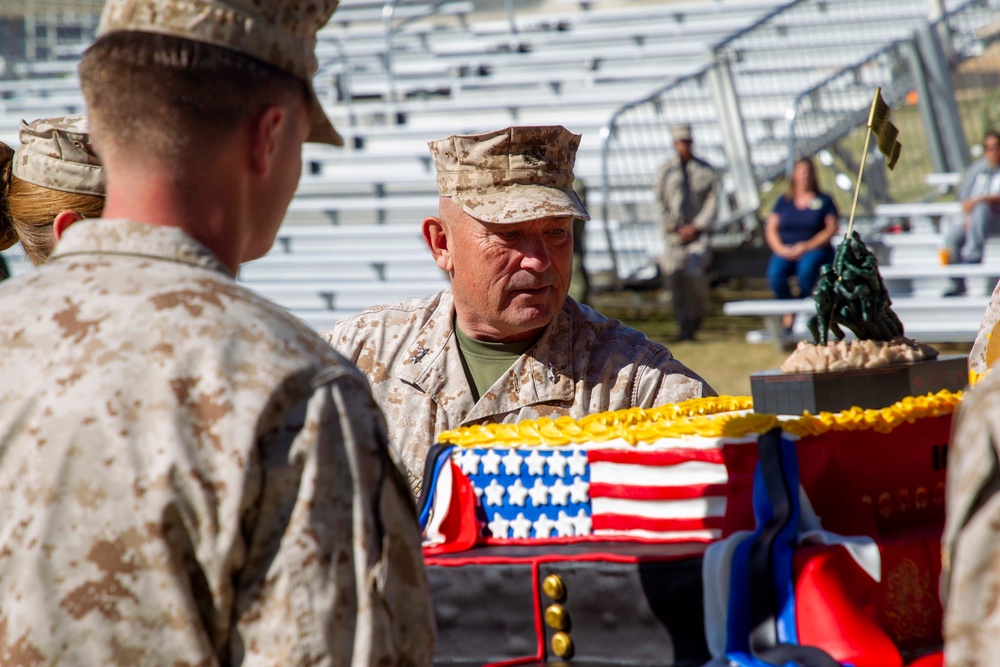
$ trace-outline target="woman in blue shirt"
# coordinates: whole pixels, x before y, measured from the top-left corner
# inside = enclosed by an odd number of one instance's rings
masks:
[[[777,299],[793,299],[789,283],[792,274],[797,277],[800,297],[804,298],[810,295],[818,279],[821,265],[833,262],[834,251],[831,240],[837,229],[838,212],[832,198],[819,191],[814,165],[810,158],[804,157],[797,160],[786,192],[779,198],[765,224],[765,238],[773,254],[767,267],[767,278]],[[789,330],[794,320],[794,314],[784,315],[784,327]]]

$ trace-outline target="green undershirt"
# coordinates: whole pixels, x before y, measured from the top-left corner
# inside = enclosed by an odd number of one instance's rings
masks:
[[[479,341],[471,338],[462,332],[456,324],[455,329],[456,337],[465,375],[476,402],[509,369],[519,357],[537,342],[537,338],[531,340],[508,343]]]

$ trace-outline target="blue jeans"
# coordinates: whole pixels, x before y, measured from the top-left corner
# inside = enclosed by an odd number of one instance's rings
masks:
[[[801,298],[807,298],[811,293],[818,279],[822,265],[832,263],[834,258],[834,250],[832,246],[829,245],[806,252],[799,260],[788,260],[773,254],[767,268],[767,276],[769,284],[777,299],[793,299],[788,281],[794,274],[797,278]]]

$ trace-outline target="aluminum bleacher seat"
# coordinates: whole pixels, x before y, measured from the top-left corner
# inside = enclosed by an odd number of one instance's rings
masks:
[[[341,151],[307,147],[305,172],[273,252],[243,268],[240,279],[292,307],[314,326],[327,327],[354,308],[406,296],[443,283],[420,238],[419,222],[437,209],[434,175],[427,158],[426,142],[450,134],[482,131],[510,124],[562,124],[584,135],[576,171],[591,187],[591,209],[597,210],[603,173],[600,132],[618,105],[709,64],[712,48],[780,6],[789,5],[781,21],[733,43],[733,70],[755,167],[779,163],[787,152],[785,115],[789,102],[798,92],[905,31],[926,14],[926,0],[839,0],[822,4],[766,0],[691,0],[654,4],[631,4],[616,0],[547,0],[541,12],[519,7],[513,31],[507,19],[476,10],[468,0],[401,2],[395,9],[394,55],[387,59],[381,0],[344,0],[333,21],[319,34],[318,52],[321,68],[315,87],[350,146]],[[74,67],[80,45],[60,45],[59,58],[24,66],[21,80],[0,81],[0,137],[15,137],[19,116],[45,116],[82,109]],[[684,103],[697,130],[700,153],[724,169],[725,155],[709,88],[703,84]],[[637,258],[654,253],[660,241],[654,224],[630,225],[611,221],[621,257]],[[604,228],[596,221],[588,226],[588,268],[599,271],[610,267]],[[649,206],[651,176],[612,190],[612,200],[629,206]],[[885,20],[859,25],[844,18],[860,3]],[[670,145],[647,145],[651,163],[669,155]],[[621,137],[638,136],[645,129],[639,124],[621,130]],[[396,78],[391,88],[385,76],[389,61]]]

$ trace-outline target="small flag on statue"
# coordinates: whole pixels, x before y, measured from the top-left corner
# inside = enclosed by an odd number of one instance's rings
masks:
[[[899,130],[890,120],[890,108],[881,95],[881,88],[877,88],[873,101],[868,122],[868,126],[878,139],[877,144],[879,149],[887,158],[886,166],[891,170],[895,167],[902,146],[898,140]]]

